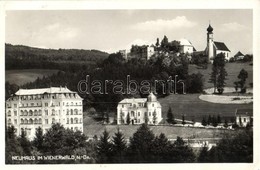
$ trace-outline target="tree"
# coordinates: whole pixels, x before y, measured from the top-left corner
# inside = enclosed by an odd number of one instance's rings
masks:
[[[218,121],[216,117],[214,116],[216,115],[213,115],[212,120],[212,125],[215,127],[217,127],[218,123]]]
[[[182,138],[178,136],[175,142],[170,146],[169,151],[172,155],[171,162],[176,163],[177,163],[194,162],[196,157],[191,147],[190,148]]]
[[[165,163],[169,162],[168,152],[169,147],[171,144],[167,138],[164,133],[162,133],[158,136],[156,136],[154,140],[152,145],[151,150],[153,156],[151,162],[156,163]]]
[[[207,122],[204,116],[202,120],[202,125],[205,126],[207,125]]]
[[[125,158],[126,151],[127,147],[125,139],[123,134],[118,128],[118,130],[112,138],[113,138],[112,141],[112,157],[113,157],[112,161],[116,163],[125,163],[127,160]]]
[[[130,138],[130,142],[128,151],[129,159],[131,162],[140,163],[146,163],[151,162],[152,158],[151,159],[152,155],[151,150],[153,143],[153,141],[155,137],[153,133],[146,124],[142,124],[133,135],[134,136]]]
[[[24,155],[28,156],[32,154],[31,153],[32,150],[30,141],[28,140],[26,136],[26,132],[23,130],[22,129],[21,135],[18,139],[18,142],[19,140],[21,146],[23,150]]]
[[[12,156],[20,155],[24,155],[23,153],[23,149],[20,144],[20,143],[17,138],[15,134],[15,130],[14,126],[8,126],[6,129],[6,134],[5,151],[5,163],[8,164],[13,164],[17,163],[19,164],[24,162],[22,161],[14,161],[12,160]]]
[[[186,124],[185,119],[184,113],[182,116],[182,124],[185,125]]]
[[[214,93],[216,93],[216,89],[217,89],[219,94],[222,94],[224,92],[225,82],[227,74],[227,73],[225,69],[225,55],[223,53],[219,53],[213,60],[212,71],[209,82],[214,84]]]
[[[209,157],[208,153],[208,149],[207,145],[204,145],[201,149],[198,157],[197,160],[199,163],[203,163],[208,162],[208,157]]]
[[[221,122],[221,118],[219,114],[217,116],[217,123],[220,124]]]
[[[211,114],[210,116],[209,114],[207,123],[209,126],[212,122]]]
[[[160,43],[159,42],[159,38],[156,39],[156,45],[155,43],[156,47],[159,47]]]
[[[43,147],[42,151],[44,155],[68,155],[73,154],[75,149],[82,148],[86,147],[86,136],[79,131],[74,131],[69,129],[65,129],[60,123],[55,123],[57,124],[53,124],[51,128],[44,134]],[[55,161],[53,161],[49,163],[55,163]],[[56,162],[60,162],[62,161],[58,161]]]
[[[228,121],[229,120],[225,119],[224,126],[226,129],[228,126]]]
[[[97,146],[97,161],[100,163],[111,163],[112,146],[112,145],[109,141],[109,134],[105,129],[102,136],[100,136],[100,140]]]
[[[166,35],[164,35],[164,37],[161,42],[161,48],[167,51],[168,49],[167,50],[168,47],[168,43],[169,45],[168,39]]]
[[[129,113],[127,115],[126,122],[129,126],[130,123],[131,122]]]
[[[239,92],[244,93],[246,92],[246,88],[245,83],[246,85],[246,80],[248,77],[248,72],[246,70],[242,69],[239,74],[238,77],[239,80],[238,83],[240,87],[241,91]]]
[[[170,106],[167,113],[167,122],[171,124],[173,123],[173,114]]]
[[[34,146],[36,147],[38,151],[42,151],[43,149],[43,144],[44,140],[43,131],[41,127],[38,127],[36,130],[35,136],[33,142],[32,140],[33,146]]]
[[[219,142],[216,147],[213,147],[210,151],[209,149],[208,158],[209,158],[208,162],[220,162],[231,163],[235,163],[239,162],[240,163],[244,162],[251,163],[253,162],[253,133],[252,129],[247,130],[247,129],[242,130],[244,131],[239,131],[236,135],[231,137],[229,136],[224,136]]]

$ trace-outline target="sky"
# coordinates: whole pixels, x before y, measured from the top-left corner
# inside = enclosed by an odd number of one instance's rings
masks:
[[[5,42],[15,45],[26,45],[34,47],[60,49],[58,48],[69,49],[94,49],[104,51],[111,53],[123,49],[130,49],[132,44],[141,45],[150,45],[156,43],[156,38],[162,39],[165,34],[168,37],[169,41],[178,40],[182,38],[186,38],[192,43],[196,50],[204,50],[206,46],[206,30],[209,24],[213,27],[214,39],[216,41],[224,42],[231,51],[232,56],[239,51],[245,54],[253,52],[253,11],[249,9],[205,9],[201,10],[195,9],[171,9],[173,10],[160,9],[152,10],[147,10],[55,10],[26,10],[20,11],[18,10],[6,11],[5,32]]]

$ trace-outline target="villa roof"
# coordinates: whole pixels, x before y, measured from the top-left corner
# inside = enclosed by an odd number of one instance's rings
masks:
[[[123,100],[119,102],[120,104],[127,103],[145,103],[147,100],[147,98],[125,98],[127,99],[123,99]]]
[[[41,94],[48,93],[50,94],[53,93],[51,94],[56,93],[77,93],[75,92],[70,91],[67,87],[49,87],[51,88],[47,88],[33,89],[20,89],[14,94],[17,95],[32,95]]]
[[[225,44],[226,43],[221,42],[218,42],[214,41],[215,47],[216,45],[217,50],[227,51],[231,52],[230,51]]]

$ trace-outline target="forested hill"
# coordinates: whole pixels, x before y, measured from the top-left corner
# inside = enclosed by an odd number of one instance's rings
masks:
[[[83,63],[94,64],[98,62],[102,61],[107,58],[109,54],[108,53],[96,50],[71,49],[46,49],[30,47],[29,46],[17,45],[5,44],[5,53],[6,65],[6,69],[19,69],[42,68],[46,68],[51,69],[54,67],[58,67],[56,66],[62,64],[67,63],[65,64],[72,63]]]

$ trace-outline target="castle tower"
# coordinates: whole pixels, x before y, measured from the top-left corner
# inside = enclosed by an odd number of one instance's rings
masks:
[[[209,25],[207,29],[207,45],[206,54],[207,52],[209,62],[213,63],[214,54],[213,47],[213,42],[214,44],[213,39],[213,29],[209,23]]]

